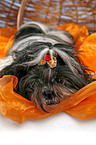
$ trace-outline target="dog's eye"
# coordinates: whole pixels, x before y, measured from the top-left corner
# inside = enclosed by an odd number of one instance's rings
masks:
[[[62,81],[59,77],[59,79],[57,79],[57,83],[59,83],[63,84],[63,79]]]

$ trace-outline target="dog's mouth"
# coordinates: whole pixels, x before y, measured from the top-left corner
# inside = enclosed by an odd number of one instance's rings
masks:
[[[52,111],[58,104],[70,96],[72,93],[71,93],[67,90],[58,86],[58,88],[56,85],[55,89],[48,89],[47,87],[42,89],[42,92],[40,89],[38,93],[38,91],[35,91],[35,93],[31,94],[31,99],[29,100],[31,100],[35,103],[36,107],[43,111],[48,113]]]
[[[40,110],[44,110],[43,111],[48,113],[61,102],[61,98],[54,93],[54,91],[47,90],[41,93],[40,92],[37,94],[31,94],[31,100],[35,103],[36,107],[40,109]]]

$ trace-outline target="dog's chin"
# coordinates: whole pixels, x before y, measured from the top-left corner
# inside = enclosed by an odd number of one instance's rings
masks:
[[[56,101],[56,96],[53,101],[53,99],[47,99],[49,98],[46,99],[43,95],[39,96],[35,96],[34,98],[34,94],[32,94],[30,100],[34,102],[35,106],[40,110],[47,113],[51,112],[53,109],[53,108],[57,106],[57,104],[58,104],[60,103]]]
[[[48,113],[52,111],[61,101],[62,100],[56,100],[59,98],[55,97],[54,99],[46,99],[42,97],[44,96],[41,96],[42,100],[41,98],[41,102],[37,102],[37,100],[34,100],[34,102],[37,108],[42,111]],[[33,100],[32,99],[32,101],[33,101]]]
[[[62,99],[58,99],[58,97],[56,97],[53,99],[46,99],[41,96],[42,97],[41,102],[37,102],[35,99],[34,102],[35,104],[38,109],[44,112],[49,113],[61,102],[65,99],[69,97],[67,96]]]
[[[60,102],[59,103],[56,101],[55,100],[53,101],[49,99],[50,100],[46,100],[42,102],[42,109],[40,105],[40,107],[39,109],[40,109],[43,111],[48,113],[52,111]]]
[[[69,97],[73,94],[72,89],[71,91],[66,89],[62,87],[55,87],[54,91],[50,91],[48,92],[47,90],[46,94],[44,91],[43,93],[41,92],[35,93],[31,94],[30,100],[31,100],[35,103],[36,107],[40,110],[48,113],[52,111],[58,104]]]
[[[44,111],[46,112],[50,112],[63,100],[57,97],[59,96],[56,96],[50,99],[46,99],[44,98],[42,102],[42,106]]]

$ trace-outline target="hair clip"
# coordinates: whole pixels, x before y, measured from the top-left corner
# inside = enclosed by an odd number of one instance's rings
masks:
[[[57,63],[56,57],[52,56],[52,57],[51,59],[50,55],[46,54],[48,55],[45,55],[44,59],[41,60],[39,64],[40,65],[44,65],[46,63],[52,68],[56,67]]]

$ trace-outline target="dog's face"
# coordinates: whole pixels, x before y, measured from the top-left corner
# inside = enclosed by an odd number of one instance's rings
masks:
[[[8,74],[17,76],[18,79],[17,92],[26,98],[33,101],[38,108],[41,109],[46,112],[50,112],[55,106],[65,99],[87,84],[88,82],[89,77],[85,70],[85,68],[80,64],[78,59],[76,56],[76,52],[73,48],[74,46],[74,41],[71,35],[67,32],[62,32],[58,30],[53,29],[41,24],[33,22],[32,22],[22,26],[18,32],[17,32],[15,41],[7,56],[4,60],[4,64],[0,66],[1,70],[1,76]]]

